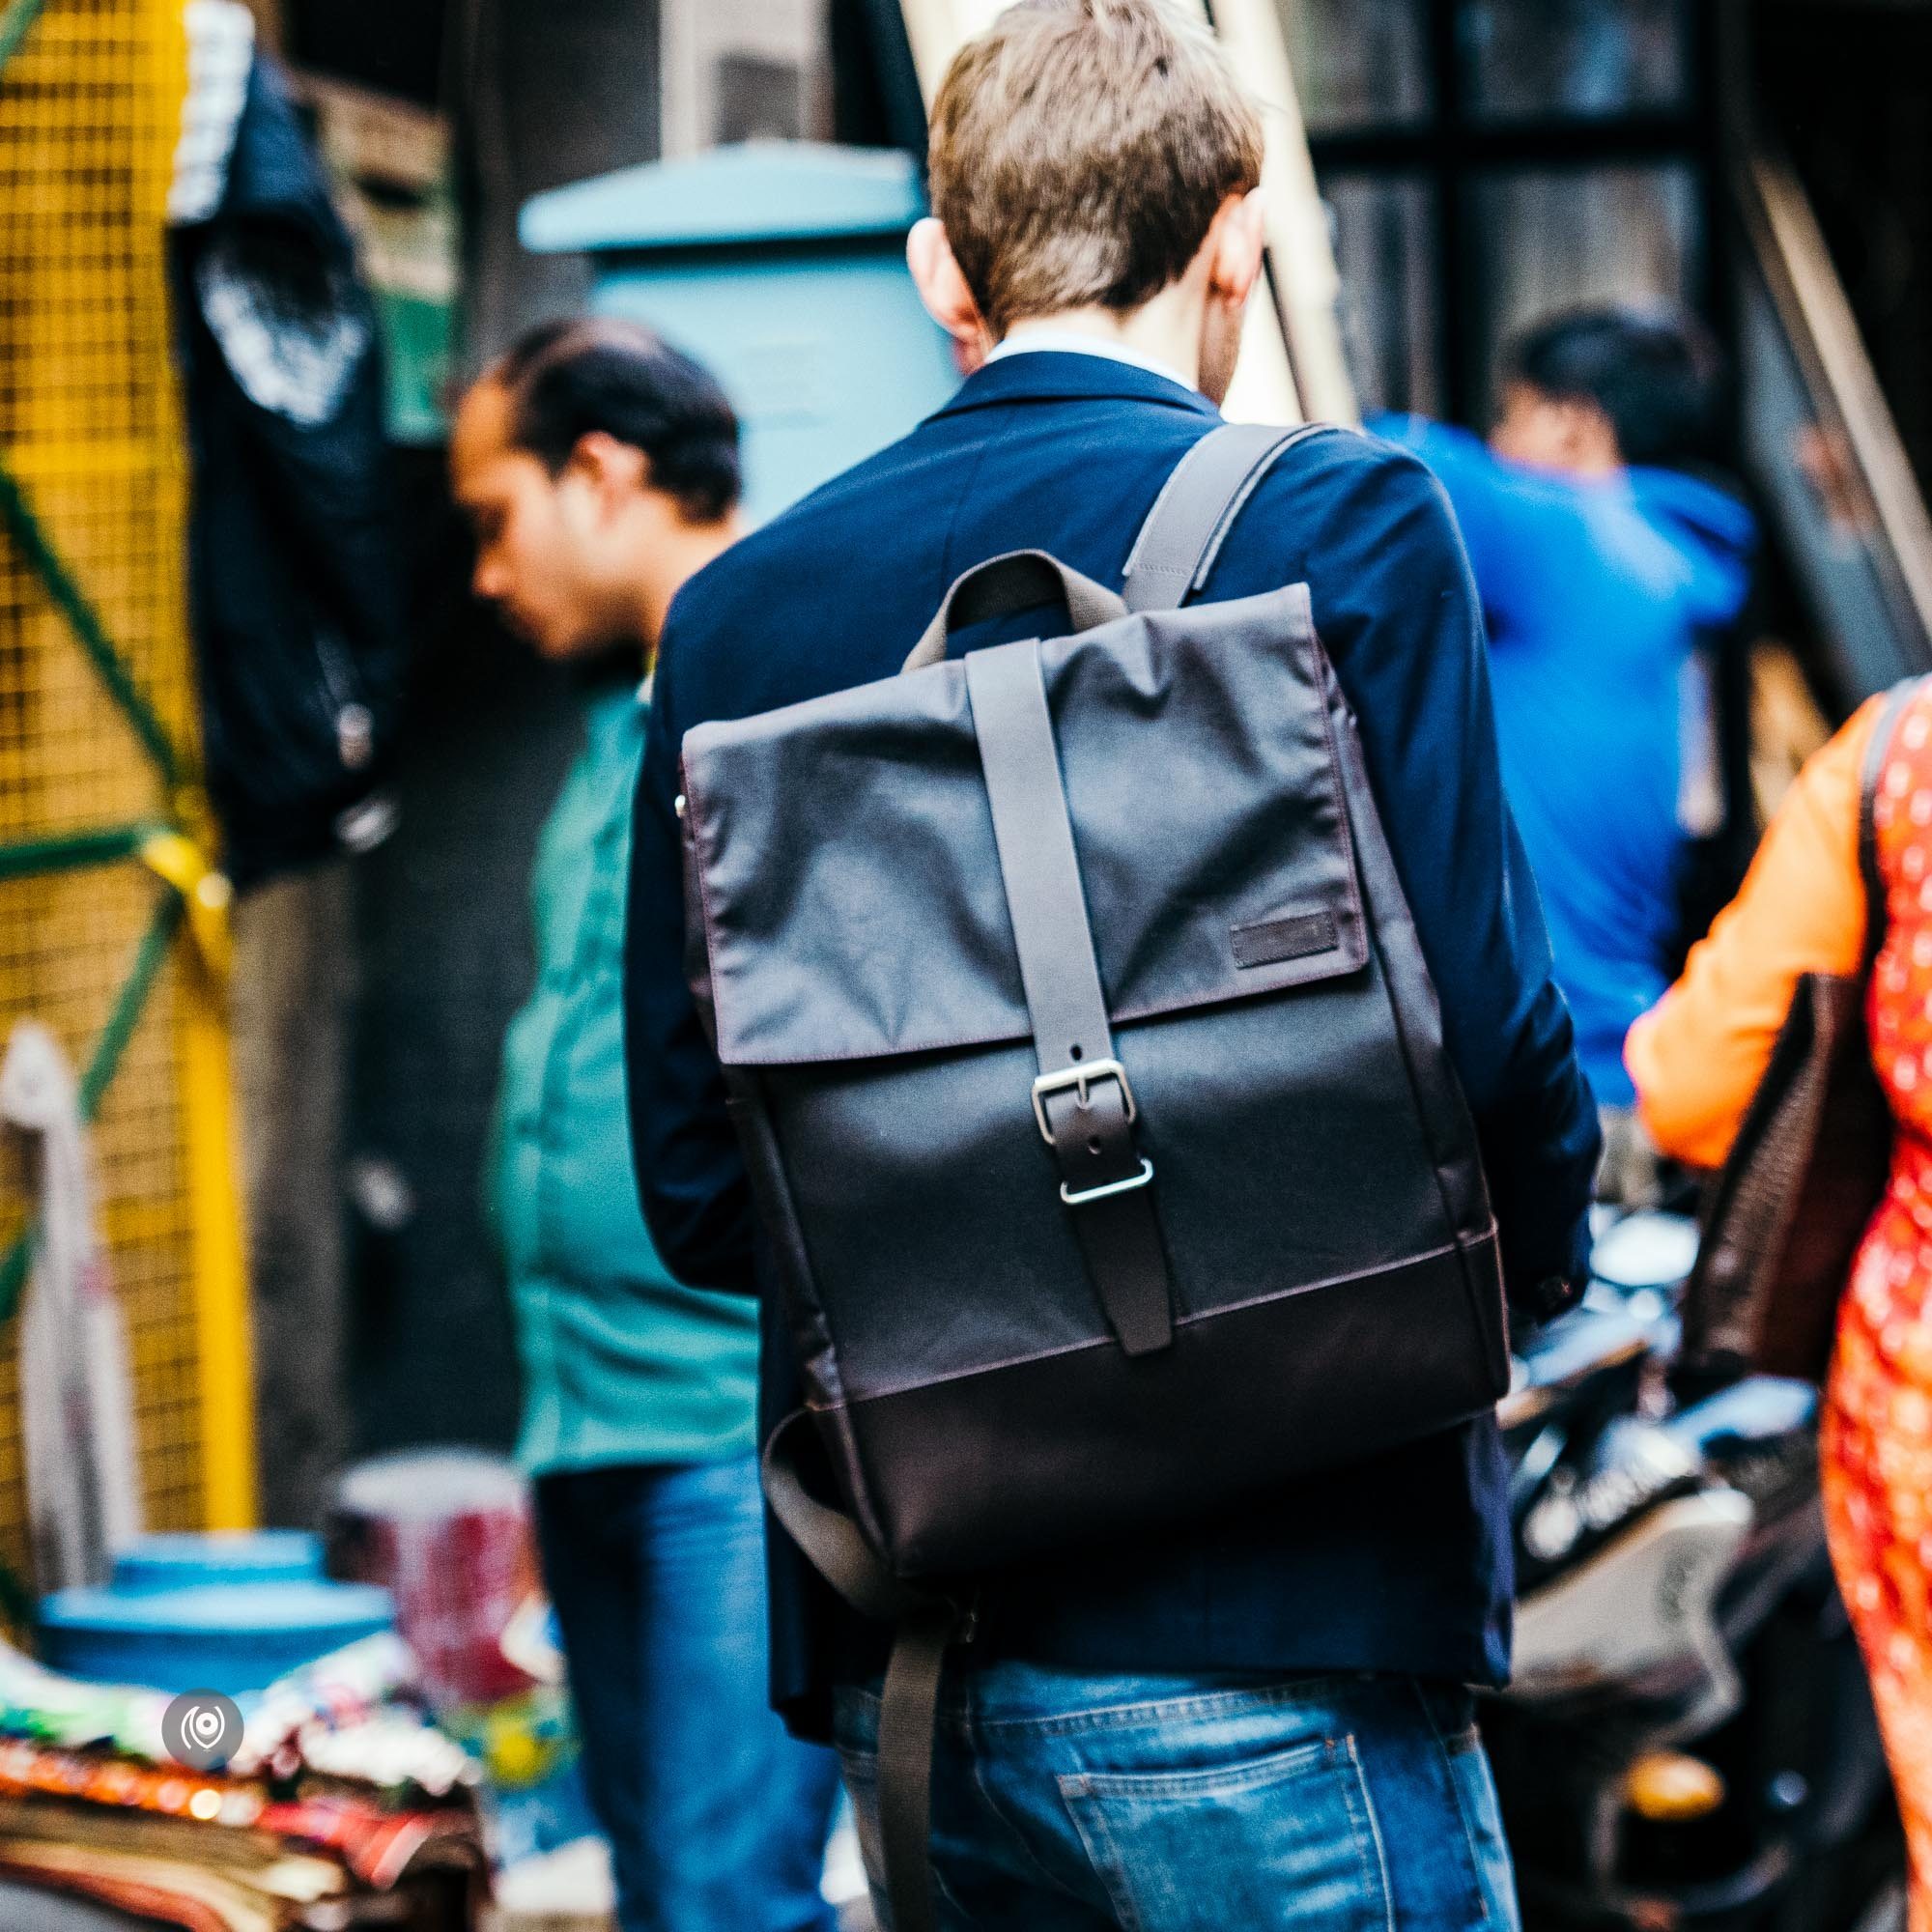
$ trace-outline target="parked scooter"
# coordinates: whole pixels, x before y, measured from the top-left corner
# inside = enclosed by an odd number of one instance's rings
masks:
[[[1863,1670],[1827,1559],[1817,1487],[1816,1390],[1765,1377],[1702,1388],[1676,1370],[1676,1298],[1695,1249],[1695,1226],[1679,1216],[1628,1216],[1599,1239],[1596,1278],[1582,1305],[1525,1347],[1502,1417],[1512,1466],[1511,1507],[1520,1590],[1514,1684],[1484,1714],[1529,1932],[1576,1928],[1764,1928],[1766,1932],[1904,1932],[1903,1849]]]

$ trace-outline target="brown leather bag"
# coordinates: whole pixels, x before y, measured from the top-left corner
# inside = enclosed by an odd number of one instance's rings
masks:
[[[1874,822],[1875,793],[1900,713],[1921,686],[1916,678],[1894,688],[1881,713],[1863,763],[1859,853],[1868,907],[1865,957],[1857,975],[1804,975],[1732,1152],[1708,1195],[1703,1240],[1685,1294],[1683,1362],[1695,1370],[1757,1372],[1821,1382],[1829,1365],[1840,1294],[1888,1179],[1894,1122],[1872,1064],[1864,1012],[1871,974],[1886,932],[1886,896],[1877,863]]]

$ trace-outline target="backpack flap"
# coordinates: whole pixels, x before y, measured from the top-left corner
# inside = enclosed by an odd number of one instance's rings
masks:
[[[911,1055],[1032,1037],[962,662],[944,664],[757,717],[696,727],[684,741],[686,820],[718,1052],[725,1066],[778,1066]],[[1110,1016],[1117,1026],[1351,973],[1366,963],[1367,943],[1333,737],[1303,586],[1256,599],[1123,619],[1040,648],[1094,942]],[[1031,1118],[1024,1091],[1016,1122]]]

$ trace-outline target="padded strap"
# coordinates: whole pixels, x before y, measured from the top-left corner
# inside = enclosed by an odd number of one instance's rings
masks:
[[[1906,707],[1926,684],[1923,677],[1913,677],[1895,684],[1887,694],[1866,751],[1861,772],[1859,851],[1861,870],[1865,892],[1867,916],[1863,969],[1868,976],[1884,945],[1888,925],[1887,895],[1878,857],[1875,811],[1879,786],[1900,718]]]
[[[1116,1062],[1046,698],[1037,639],[970,652],[963,662],[1040,1076],[1033,1089],[1037,1117],[1054,1153],[1088,1271],[1115,1334],[1127,1353],[1135,1356],[1166,1348],[1173,1336],[1171,1285],[1151,1196],[1152,1166],[1139,1155],[1132,1131],[1134,1105],[1126,1073]]]
[[[1067,610],[1070,636],[1126,615],[1126,606],[1119,596],[1040,550],[1023,550],[996,555],[962,574],[951,586],[929,625],[901,667],[907,672],[944,661],[951,632],[995,617],[1012,615],[1046,605],[1059,604]]]
[[[901,1583],[870,1549],[852,1518],[812,1498],[800,1474],[799,1455],[815,1425],[803,1407],[784,1417],[764,1447],[761,1469],[766,1499],[782,1526],[827,1582],[861,1615],[897,1624],[883,1689],[879,1732],[879,1798],[886,1889],[895,1932],[937,1932],[929,1848],[932,1756],[946,1653],[954,1642],[971,1640],[975,1619],[973,1607]]]
[[[1124,597],[1129,611],[1178,608],[1203,587],[1230,529],[1246,501],[1277,458],[1292,445],[1335,427],[1324,423],[1286,427],[1230,423],[1202,437],[1178,464],[1148,515],[1125,564]]]

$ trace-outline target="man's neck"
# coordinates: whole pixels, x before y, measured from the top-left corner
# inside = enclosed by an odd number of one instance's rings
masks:
[[[1091,339],[1133,354],[1170,369],[1191,388],[1199,385],[1203,316],[1199,299],[1189,299],[1190,291],[1178,283],[1135,310],[1119,312],[1095,306],[1021,319],[1010,327],[1002,342],[1019,347],[1032,335]]]

